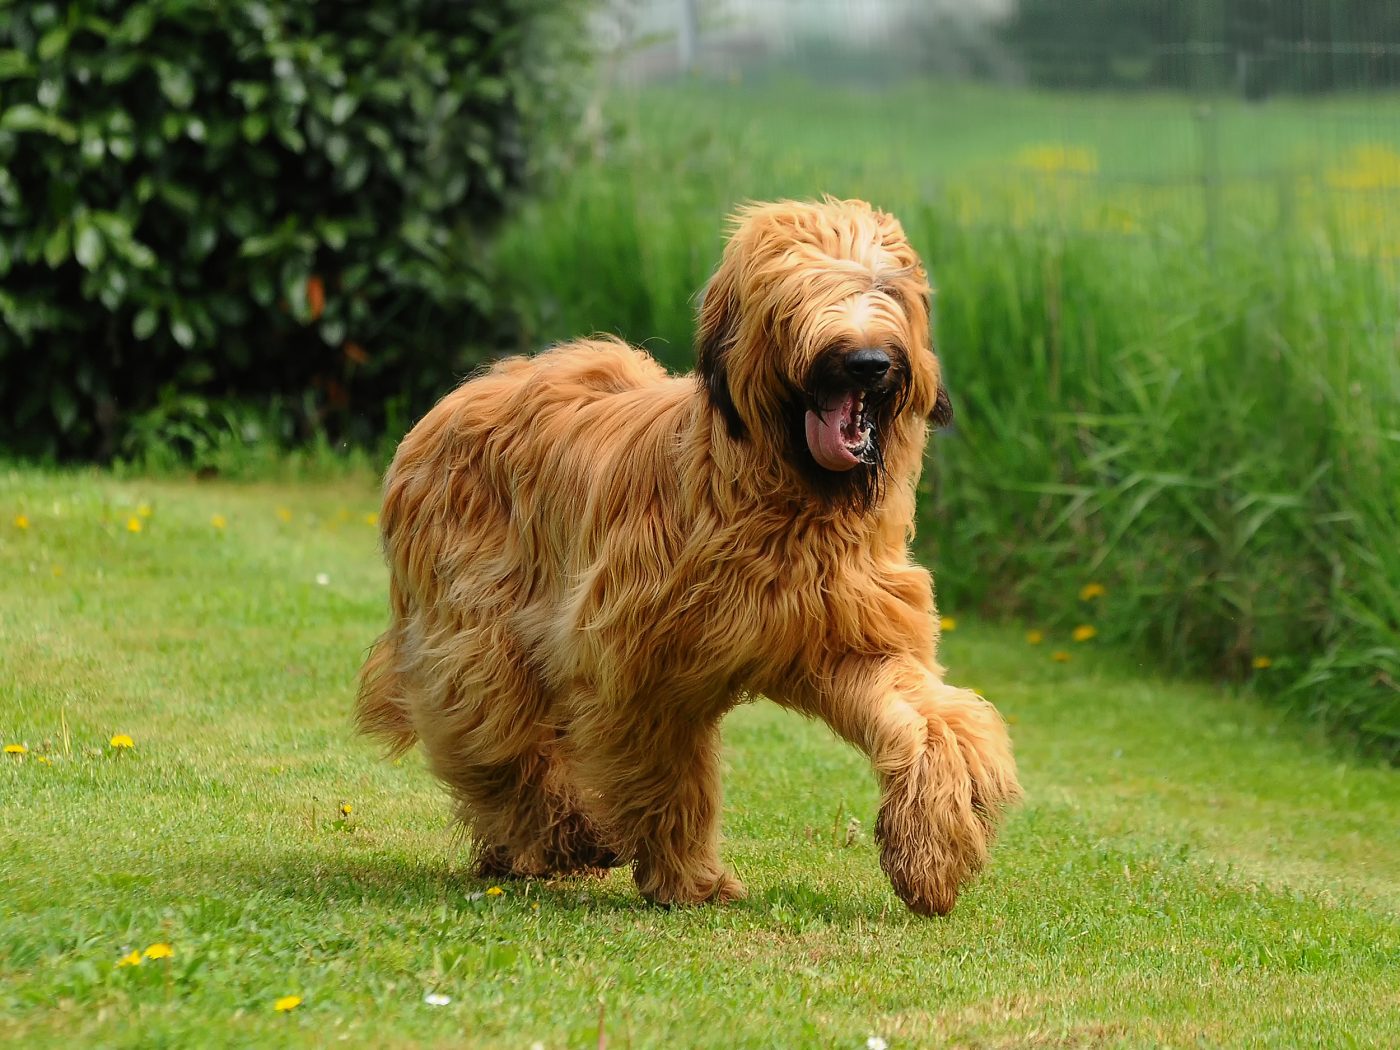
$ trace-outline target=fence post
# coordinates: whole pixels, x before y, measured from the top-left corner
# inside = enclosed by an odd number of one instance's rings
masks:
[[[693,70],[697,61],[699,45],[699,27],[698,0],[678,0],[678,31],[677,36],[679,68],[681,72],[689,72]]]
[[[1216,256],[1218,231],[1222,213],[1218,107],[1217,101],[1201,101],[1194,110],[1200,156],[1200,179],[1202,190],[1204,229],[1204,241],[1208,257],[1213,263]]]

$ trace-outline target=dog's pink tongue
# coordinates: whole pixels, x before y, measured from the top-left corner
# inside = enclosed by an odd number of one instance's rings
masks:
[[[838,407],[830,409],[820,415],[811,410],[807,411],[805,419],[806,438],[811,452],[817,463],[828,470],[843,471],[852,469],[860,462],[851,452],[842,437],[843,423],[847,421],[854,410],[854,395],[848,394],[845,399]]]

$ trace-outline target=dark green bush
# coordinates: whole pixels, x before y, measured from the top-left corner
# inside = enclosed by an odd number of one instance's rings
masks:
[[[1329,0],[1325,3],[1282,3],[1271,0],[1194,0],[1190,3],[1165,3],[1161,0],[1021,0],[1001,27],[1002,37],[1032,83],[1048,87],[1080,89],[1184,88],[1236,90],[1253,99],[1281,93],[1373,90],[1400,83],[1400,58],[1392,45],[1400,36],[1400,7],[1391,0]]]
[[[391,5],[279,0],[233,4],[204,0],[84,0],[0,6],[0,446],[27,455],[112,455],[126,442],[179,437],[227,404],[273,400],[296,407],[294,428],[353,436],[372,434],[388,407],[411,412],[506,338],[483,265],[482,235],[526,178],[545,124],[566,114],[578,34],[567,33],[571,7],[542,0],[403,0]]]

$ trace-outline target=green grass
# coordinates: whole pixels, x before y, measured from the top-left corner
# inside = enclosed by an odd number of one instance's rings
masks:
[[[1351,760],[1300,736],[1295,724],[1239,695],[1164,680],[1094,643],[1029,645],[1017,631],[960,623],[944,642],[953,680],[984,690],[1010,718],[1029,800],[1012,814],[990,868],[947,920],[920,921],[902,910],[881,874],[870,838],[876,795],[864,761],[823,729],[761,704],[739,710],[726,722],[726,855],[750,887],[749,901],[723,909],[665,911],[642,904],[622,871],[601,882],[508,884],[499,898],[464,873],[465,853],[446,823],[446,804],[415,756],[390,764],[350,732],[348,714],[359,657],[384,620],[385,580],[369,523],[375,492],[367,478],[235,485],[26,471],[0,474],[0,737],[30,750],[0,762],[0,1042],[17,1045],[292,1046],[598,1046],[600,1015],[610,1046],[863,1046],[871,1034],[905,1046],[1381,1046],[1400,1028],[1400,774]],[[164,941],[173,958],[118,969],[123,954]],[[273,1013],[274,1000],[295,993],[305,1001],[288,1015]],[[110,748],[115,733],[131,734],[134,750]],[[425,1005],[429,990],[452,997],[449,1007]],[[1073,651],[1068,664],[1049,659],[1058,645]]]
[[[671,145],[716,134],[735,144],[741,165],[745,154],[761,167],[777,151],[793,162],[821,167],[835,177],[866,174],[878,164],[886,179],[978,177],[1015,166],[1018,152],[1030,144],[1059,142],[1092,150],[1100,174],[1109,178],[1196,183],[1213,122],[1221,174],[1267,180],[1279,174],[1320,174],[1339,163],[1354,147],[1379,144],[1400,149],[1400,95],[1350,94],[1292,98],[1281,96],[1261,103],[1229,98],[1203,98],[1174,93],[1060,92],[907,79],[868,89],[778,73],[722,83],[708,80],[649,85],[641,92],[616,94],[612,112],[641,142]]]
[[[956,427],[936,440],[920,542],[943,567],[941,593],[962,607],[1068,630],[1087,613],[1074,597],[1091,580],[1108,586],[1110,599],[1093,610],[1100,633],[1169,669],[1227,677],[1270,695],[1305,721],[1400,760],[1400,361],[1394,350],[1400,303],[1400,98],[1214,103],[1218,157],[1207,170],[1192,129],[1198,102],[1176,96],[1054,96],[917,83],[874,93],[780,81],[755,84],[659,86],[615,100],[618,134],[610,149],[571,172],[556,194],[521,212],[498,246],[503,292],[528,322],[524,349],[599,330],[644,343],[674,370],[690,369],[693,300],[719,257],[724,216],[741,200],[831,194],[869,198],[896,213],[932,271],[938,345],[955,407]],[[1021,150],[1044,146],[1083,152],[1091,172],[1019,167]],[[1254,674],[1257,659],[1273,661],[1270,675]]]

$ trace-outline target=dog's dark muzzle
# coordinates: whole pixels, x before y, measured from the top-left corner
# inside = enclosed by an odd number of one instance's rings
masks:
[[[867,390],[879,383],[889,372],[892,360],[884,350],[876,348],[863,348],[848,353],[844,356],[842,364],[853,385]]]

